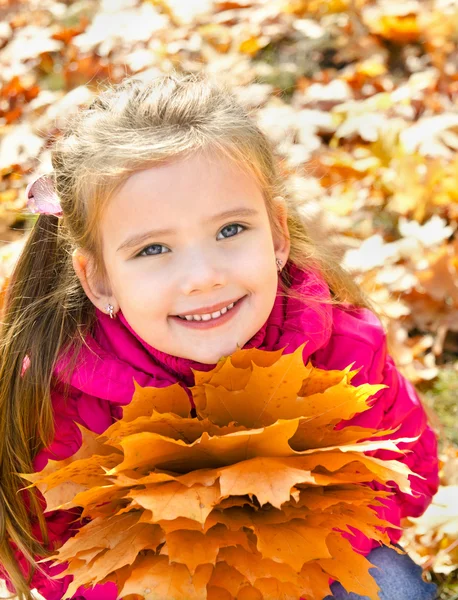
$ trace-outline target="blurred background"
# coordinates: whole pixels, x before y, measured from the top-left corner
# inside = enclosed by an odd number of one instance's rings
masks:
[[[458,431],[456,426],[458,399],[458,71],[458,0],[136,0],[26,1],[0,0],[0,303],[13,266],[36,216],[25,214],[25,187],[34,174],[51,171],[49,147],[69,116],[105,86],[135,73],[147,75],[171,71],[204,72],[230,85],[274,144],[292,195],[303,201],[303,213],[313,237],[336,248],[336,257],[350,271],[374,303],[386,327],[391,352],[403,373],[417,386],[440,440],[442,484],[433,504],[423,516],[405,523],[404,547],[424,569],[424,577],[439,584],[442,600],[458,599]]]

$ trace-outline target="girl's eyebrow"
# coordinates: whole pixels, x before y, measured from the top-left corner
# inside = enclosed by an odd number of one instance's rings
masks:
[[[162,236],[175,234],[177,232],[172,229],[155,229],[132,236],[128,238],[120,245],[116,251],[117,252],[124,249],[133,247],[152,237]],[[205,220],[205,223],[210,223],[227,218],[235,216],[255,216],[259,214],[258,210],[246,207],[242,207],[224,211]]]

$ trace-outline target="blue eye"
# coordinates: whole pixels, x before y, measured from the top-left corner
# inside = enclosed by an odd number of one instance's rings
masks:
[[[243,230],[247,229],[248,228],[238,223],[235,223],[228,225],[223,228],[220,233],[221,233],[225,230],[229,230],[233,232],[235,231],[236,232],[228,236],[224,236],[223,240],[228,238],[226,237],[233,237],[239,233],[239,231],[237,231],[237,228],[241,228],[243,232]]]
[[[146,251],[152,248],[164,248],[166,247],[160,244],[154,244],[146,247],[136,256],[140,257],[149,256],[153,256],[161,254],[164,254],[164,252],[150,252],[152,253],[146,252]]]

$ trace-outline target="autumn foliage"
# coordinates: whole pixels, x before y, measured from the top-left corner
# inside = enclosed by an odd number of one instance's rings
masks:
[[[335,426],[370,408],[372,397],[385,385],[351,385],[356,370],[324,371],[302,362],[303,345],[290,355],[279,351],[241,350],[221,359],[211,372],[195,371],[195,386],[191,388],[197,416],[192,418],[188,393],[178,384],[163,388],[136,388],[132,402],[124,408],[123,417],[99,436],[81,427],[83,443],[78,453],[63,461],[50,461],[43,471],[25,477],[45,495],[48,510],[82,507],[82,519],[91,519],[51,557],[56,563],[68,562],[67,574],[75,575],[65,597],[70,598],[79,586],[114,581],[122,598],[185,600],[204,599],[224,600],[293,599],[322,600],[329,592],[329,578],[337,580],[349,591],[376,599],[378,587],[368,571],[372,563],[353,550],[348,539],[356,529],[380,543],[391,544],[375,509],[389,494],[364,485],[368,482],[395,482],[403,492],[410,492],[408,468],[397,460],[385,461],[364,454],[382,448],[398,452],[397,441],[376,439],[394,432]]]

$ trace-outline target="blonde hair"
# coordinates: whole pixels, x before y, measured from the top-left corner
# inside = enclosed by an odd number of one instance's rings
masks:
[[[336,254],[312,243],[297,202],[289,196],[279,173],[276,160],[268,140],[229,91],[200,76],[165,75],[149,81],[134,76],[101,92],[91,105],[77,113],[69,122],[65,132],[55,141],[52,152],[55,188],[61,202],[63,218],[40,214],[30,234],[12,275],[4,306],[0,338],[0,562],[12,581],[20,600],[31,598],[29,586],[14,558],[11,541],[22,551],[33,570],[39,567],[33,557],[49,555],[44,517],[37,498],[30,491],[17,493],[25,484],[17,473],[31,472],[33,459],[41,448],[50,444],[54,436],[52,408],[50,394],[53,367],[58,356],[66,349],[71,349],[76,362],[78,351],[94,323],[95,309],[83,291],[72,266],[72,251],[77,247],[83,248],[93,256],[98,274],[106,282],[97,224],[107,202],[120,185],[135,172],[176,159],[196,150],[219,151],[253,174],[262,188],[274,236],[282,234],[273,209],[273,198],[280,196],[286,198],[291,249],[289,260],[300,268],[319,270],[329,286],[332,304],[347,302],[353,305],[370,307],[368,301],[350,277],[339,267]],[[43,537],[43,546],[31,536],[31,518],[38,519]],[[284,294],[292,294],[285,270],[281,281]],[[25,356],[30,356],[30,367],[20,376]],[[314,298],[301,298],[312,302]]]

